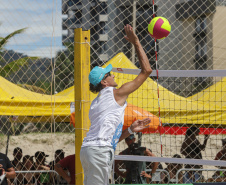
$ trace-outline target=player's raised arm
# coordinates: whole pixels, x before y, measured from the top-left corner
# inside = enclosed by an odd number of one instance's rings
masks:
[[[141,72],[140,73],[133,81],[123,84],[119,89],[115,89],[114,91],[114,95],[117,102],[121,105],[125,102],[128,95],[136,90],[141,86],[151,73],[152,71],[149,61],[146,54],[143,49],[137,36],[134,32],[132,27],[130,25],[126,25],[124,28],[126,34],[125,39],[131,43],[135,48],[136,53],[138,57],[141,68]]]

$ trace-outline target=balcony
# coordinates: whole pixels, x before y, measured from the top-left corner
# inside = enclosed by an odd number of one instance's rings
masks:
[[[108,20],[108,15],[99,15],[99,22],[107,22]]]
[[[108,35],[106,34],[99,34],[99,41],[108,41]]]
[[[108,54],[100,54],[99,57],[102,61],[108,61],[109,57],[108,58]]]
[[[186,19],[192,17],[200,17],[203,15],[207,15],[212,14],[216,12],[216,1],[214,0],[192,0],[194,1],[189,1],[184,3],[176,4],[176,18],[180,20]]]

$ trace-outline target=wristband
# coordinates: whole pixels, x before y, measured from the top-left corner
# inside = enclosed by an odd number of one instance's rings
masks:
[[[134,132],[130,129],[132,128],[128,127],[128,131],[130,134],[134,134]]]

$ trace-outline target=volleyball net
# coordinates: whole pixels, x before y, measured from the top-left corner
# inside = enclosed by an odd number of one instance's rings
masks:
[[[158,94],[155,69],[151,75],[138,90],[131,94],[128,98],[128,106],[125,111],[124,129],[128,128],[136,119],[143,119],[147,117],[151,118],[150,128],[145,129],[141,133],[137,133],[133,141],[134,145],[129,146],[129,142],[123,141],[118,144],[116,151],[116,156],[115,160],[119,160],[121,162],[116,164],[115,168],[125,172],[127,167],[131,168],[132,163],[136,164],[133,168],[139,166],[137,161],[141,161],[146,163],[146,171],[150,173],[153,167],[153,162],[160,162],[153,180],[149,182],[167,183],[167,175],[174,173],[170,182],[183,183],[192,181],[187,179],[187,181],[183,180],[188,173],[193,174],[193,182],[216,182],[224,181],[225,167],[225,162],[219,161],[223,159],[223,155],[220,151],[225,151],[225,123],[224,121],[226,113],[225,107],[226,103],[225,85],[226,81],[225,74],[225,70],[206,70],[188,71],[159,70],[159,101],[157,95]],[[117,67],[112,70],[119,87],[123,84],[134,79],[141,72],[128,59],[124,58],[123,54],[119,55],[108,62]],[[115,169],[115,182],[126,183],[126,179],[117,174]],[[156,157],[145,156],[145,152],[142,154],[143,147],[149,149]],[[191,140],[186,134],[190,128],[196,135],[196,139]],[[171,87],[180,89],[180,95],[170,91]],[[210,136],[203,150],[199,145],[203,145],[206,135]],[[198,86],[202,86],[203,90],[197,93]],[[186,157],[182,151],[183,148],[187,152]],[[189,157],[193,156],[195,159],[184,159]],[[195,179],[195,173],[201,175]],[[182,94],[189,94],[189,97],[182,96]],[[203,80],[205,80],[205,87],[203,87]],[[132,68],[123,68],[125,65]],[[168,85],[168,88],[163,87]]]
[[[226,103],[225,85],[226,81],[225,74],[225,70],[213,70],[181,71],[159,70],[159,106],[157,92],[156,71],[154,71],[144,84],[136,91],[128,97],[128,106],[125,111],[125,118],[124,129],[128,127],[134,120],[149,117],[152,119],[150,127],[135,135],[135,139],[131,142],[122,141],[117,145],[115,161],[119,160],[114,168],[117,168],[123,172],[131,168],[132,165],[135,170],[139,163],[145,162],[147,173],[151,173],[154,162],[159,162],[158,168],[153,180],[149,180],[150,183],[157,182],[165,183],[212,182],[224,182],[225,178],[225,162],[222,161],[225,150],[225,123],[224,121],[226,113],[225,107]],[[115,76],[116,82],[120,85],[129,81],[133,80],[140,71],[140,69],[128,69],[119,67],[112,70]],[[126,179],[119,175],[115,169],[115,182],[126,183]],[[181,96],[169,90],[171,88],[179,88],[181,94],[190,94],[188,97]],[[196,139],[191,140],[187,135],[189,129],[196,133]],[[203,85],[200,78],[206,82],[204,90],[196,93],[197,87]],[[156,157],[145,156],[144,147],[150,150]],[[206,145],[202,150],[200,145],[203,145],[206,135],[209,135]],[[129,61],[124,60],[119,62],[126,66],[130,66]],[[183,148],[187,152],[186,157],[182,151]],[[191,179],[187,178],[188,174],[192,174]],[[162,87],[167,84],[169,88]],[[171,175],[171,180],[166,176]],[[113,59],[112,64],[115,64]],[[179,79],[180,83],[177,83]]]

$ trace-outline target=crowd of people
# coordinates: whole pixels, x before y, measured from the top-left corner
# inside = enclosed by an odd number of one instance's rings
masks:
[[[0,153],[0,168],[1,178],[5,177],[1,185],[22,184],[30,185],[37,184],[49,185],[52,184],[75,184],[75,155],[70,155],[65,158],[65,152],[61,149],[55,151],[55,159],[47,164],[45,159],[50,156],[41,151],[37,151],[33,156],[27,155],[23,155],[23,150],[18,147],[13,150],[13,159],[11,162],[5,154]],[[115,177],[118,178],[118,182],[126,184],[143,184],[150,183],[154,184],[163,183],[176,183],[176,175],[179,170],[183,168],[196,169],[202,169],[203,165],[198,165],[166,163],[166,168],[163,168],[163,164],[156,162],[147,162],[125,161],[115,161]],[[185,158],[196,159],[202,159],[202,155],[201,151],[205,150],[209,135],[206,135],[203,144],[201,144],[197,137],[200,131],[197,127],[191,127],[187,129],[184,140],[181,147],[181,153]],[[152,150],[145,147],[139,146],[136,142],[136,138],[134,134],[131,134],[124,140],[128,147],[119,153],[119,155],[137,155],[155,157],[155,155]],[[201,171],[185,171],[183,174],[182,170],[178,175],[178,183],[189,183],[201,181],[203,176]],[[226,138],[222,140],[222,148],[216,155],[215,160],[226,160]],[[218,171],[213,175],[213,179],[219,179],[226,180],[226,175],[225,171]],[[169,172],[169,177],[165,172],[156,173],[157,168]],[[172,158],[183,158],[178,154],[174,154]],[[50,171],[54,169],[57,173]],[[123,172],[120,168],[124,168]]]
[[[0,153],[0,178],[1,176],[0,183],[2,185],[12,185],[10,184],[19,185],[34,185],[38,184],[42,185],[63,184],[75,184],[75,155],[70,155],[65,157],[65,152],[61,149],[55,151],[55,159],[49,163],[46,162],[46,158],[50,156],[44,153],[46,152],[41,151],[37,151],[34,156],[28,155],[23,155],[22,148],[16,147],[13,151],[13,159],[11,162],[5,154]]]
[[[194,170],[186,170],[178,172],[178,183],[190,184],[194,182],[201,182],[205,180],[203,174],[202,176],[202,172],[194,169],[204,169],[202,165],[194,165],[188,164],[184,165],[182,164],[166,163],[166,168],[163,168],[163,164],[156,162],[150,162],[128,161],[115,161],[115,177],[119,183],[128,184],[144,184],[149,183],[153,184],[176,183],[176,176],[177,172],[181,169],[192,169]],[[180,150],[181,154],[176,154],[171,157],[176,158],[181,158],[183,157],[189,159],[203,159],[201,151],[205,150],[210,135],[205,135],[203,144],[201,144],[197,137],[200,132],[199,128],[193,126],[187,129],[184,140],[181,146]],[[132,134],[124,140],[128,147],[118,154],[121,155],[132,155],[151,156],[149,157],[155,156],[151,150],[145,147],[139,146],[138,147],[138,143],[135,143],[136,139],[134,134]],[[208,181],[221,181],[226,182],[226,175],[225,171],[217,171]],[[215,160],[226,160],[226,139],[222,139],[222,150],[216,154]],[[156,173],[157,168],[160,172]],[[224,167],[218,167],[222,169]]]

